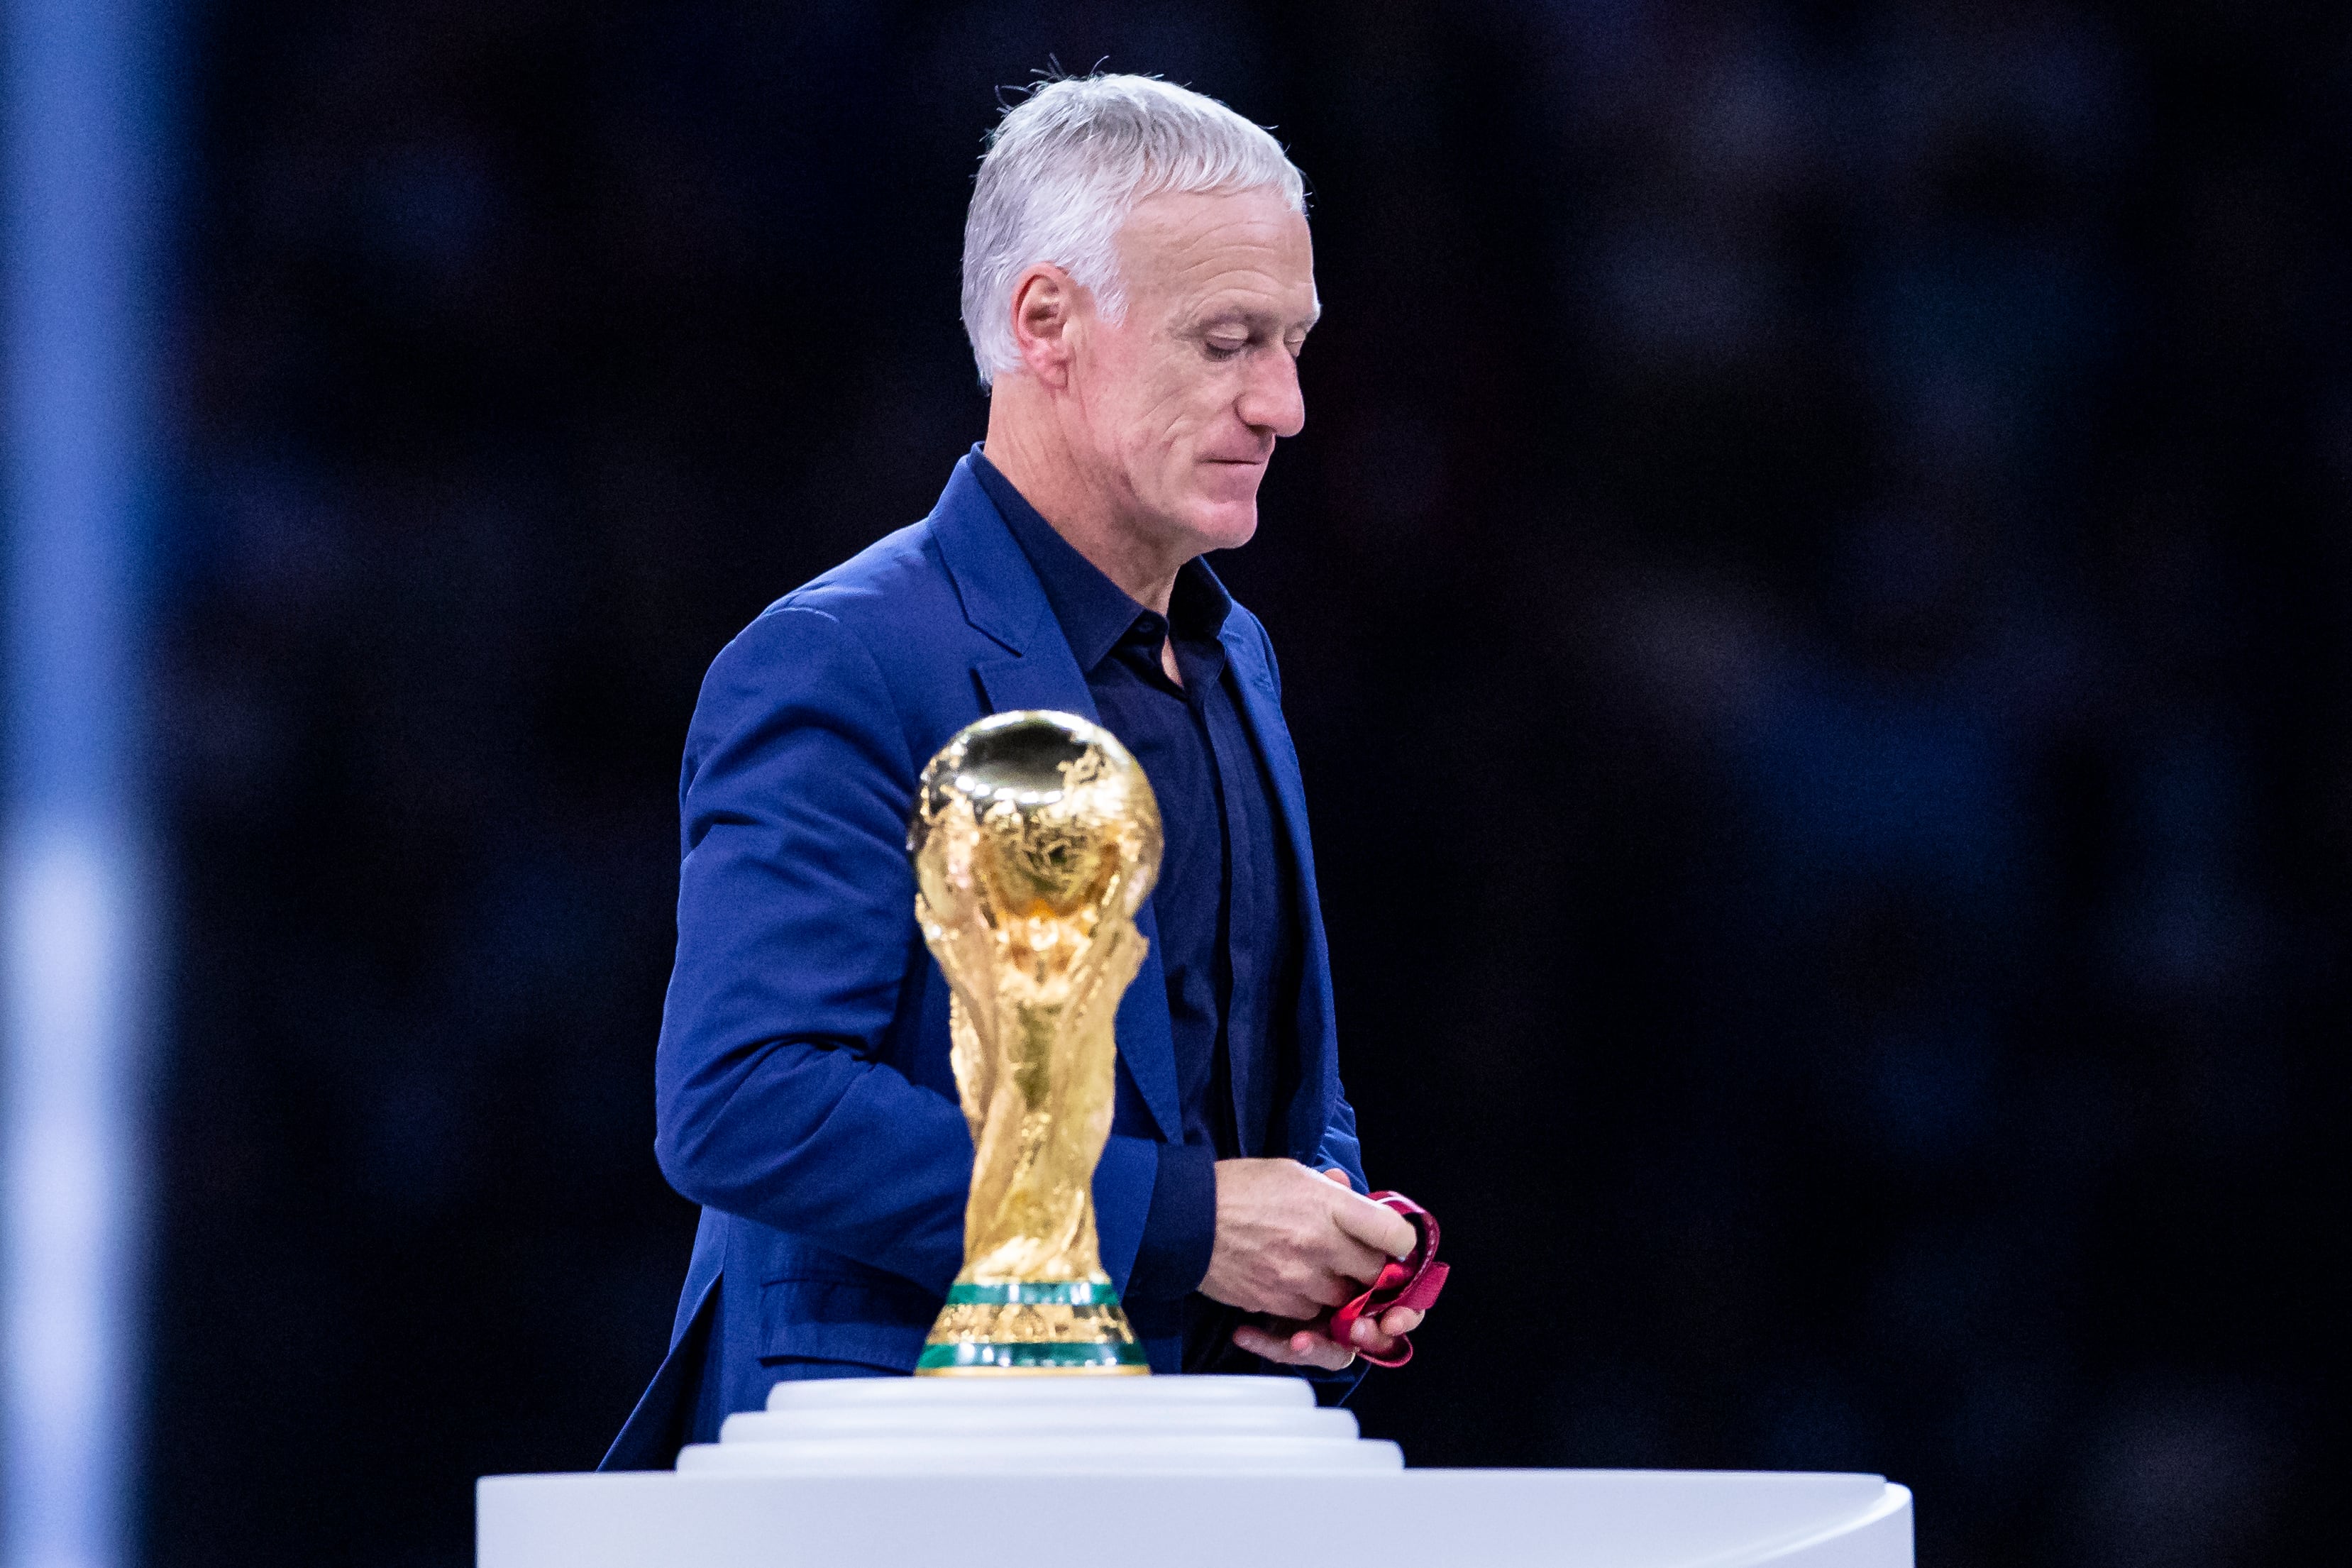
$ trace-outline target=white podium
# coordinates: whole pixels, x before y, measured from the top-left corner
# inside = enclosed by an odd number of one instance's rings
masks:
[[[1869,1474],[1406,1469],[1396,1445],[1360,1439],[1351,1413],[1317,1409],[1306,1384],[1282,1377],[1118,1377],[1098,1379],[924,1378],[778,1384],[765,1411],[731,1416],[719,1443],[687,1448],[675,1472],[494,1477],[478,1482],[478,1568],[908,1568],[1046,1559],[1123,1568],[1319,1568],[1327,1563],[1441,1568],[1913,1568],[1910,1493]]]

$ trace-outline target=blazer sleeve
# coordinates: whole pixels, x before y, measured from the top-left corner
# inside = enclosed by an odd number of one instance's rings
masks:
[[[706,679],[689,733],[681,789],[682,840],[677,953],[656,1058],[656,1154],[665,1175],[688,1199],[778,1228],[940,1292],[959,1268],[972,1146],[959,1106],[879,1058],[904,987],[927,961],[911,917],[915,886],[903,841],[916,769],[880,670],[861,642],[824,611],[786,605],[771,609],[723,650]]]
[[[1339,1168],[1347,1173],[1353,1187],[1360,1194],[1369,1194],[1370,1190],[1363,1166],[1356,1128],[1356,1116],[1342,1086],[1335,1086],[1333,1109],[1313,1163],[1319,1169]]]

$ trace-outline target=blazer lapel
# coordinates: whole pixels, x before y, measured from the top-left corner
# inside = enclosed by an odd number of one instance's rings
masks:
[[[1073,713],[1097,723],[1100,721],[1091,693],[1066,643],[1057,637],[1051,644],[1034,644],[1029,655],[979,662],[972,668],[989,712],[997,713],[1027,710],[1045,710]]]
[[[1006,647],[1009,657],[976,660],[971,670],[982,705],[990,713],[1041,709],[1066,712],[1099,723],[1099,711],[1033,569],[965,459],[959,462],[930,524],[971,625]],[[1165,1142],[1181,1142],[1183,1135],[1166,987],[1154,910],[1148,900],[1136,922],[1148,945],[1143,963],[1123,996],[1114,1023],[1119,1059]]]
[[[1274,680],[1255,635],[1235,623],[1245,618],[1230,615],[1220,637],[1234,672],[1244,714],[1274,784],[1278,814],[1292,853],[1301,927],[1301,982],[1297,1017],[1298,1088],[1287,1110],[1288,1141],[1293,1156],[1310,1160],[1322,1141],[1334,1094],[1335,1038],[1326,932],[1320,910],[1302,779],[1295,748],[1281,711]]]

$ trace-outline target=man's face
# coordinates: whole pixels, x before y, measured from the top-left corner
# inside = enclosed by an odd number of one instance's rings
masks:
[[[1277,437],[1297,434],[1305,420],[1296,358],[1318,313],[1308,225],[1276,192],[1260,190],[1237,194],[1160,195],[1139,205],[1117,238],[1128,306],[1116,325],[1090,311],[1071,365],[1082,431],[1102,484],[1125,517],[1175,558],[1241,545],[1255,531],[1257,491]]]

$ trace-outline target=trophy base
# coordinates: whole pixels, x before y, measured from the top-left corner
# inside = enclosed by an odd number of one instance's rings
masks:
[[[952,1286],[916,1366],[916,1375],[1129,1375],[1149,1373],[1148,1361],[1125,1318],[1116,1291],[1107,1280],[992,1284],[959,1281]]]
[[[1097,1345],[993,1343],[967,1342],[951,1345],[927,1345],[916,1367],[916,1374],[935,1376],[1052,1374],[1148,1375],[1150,1369],[1139,1348],[1105,1343]]]

